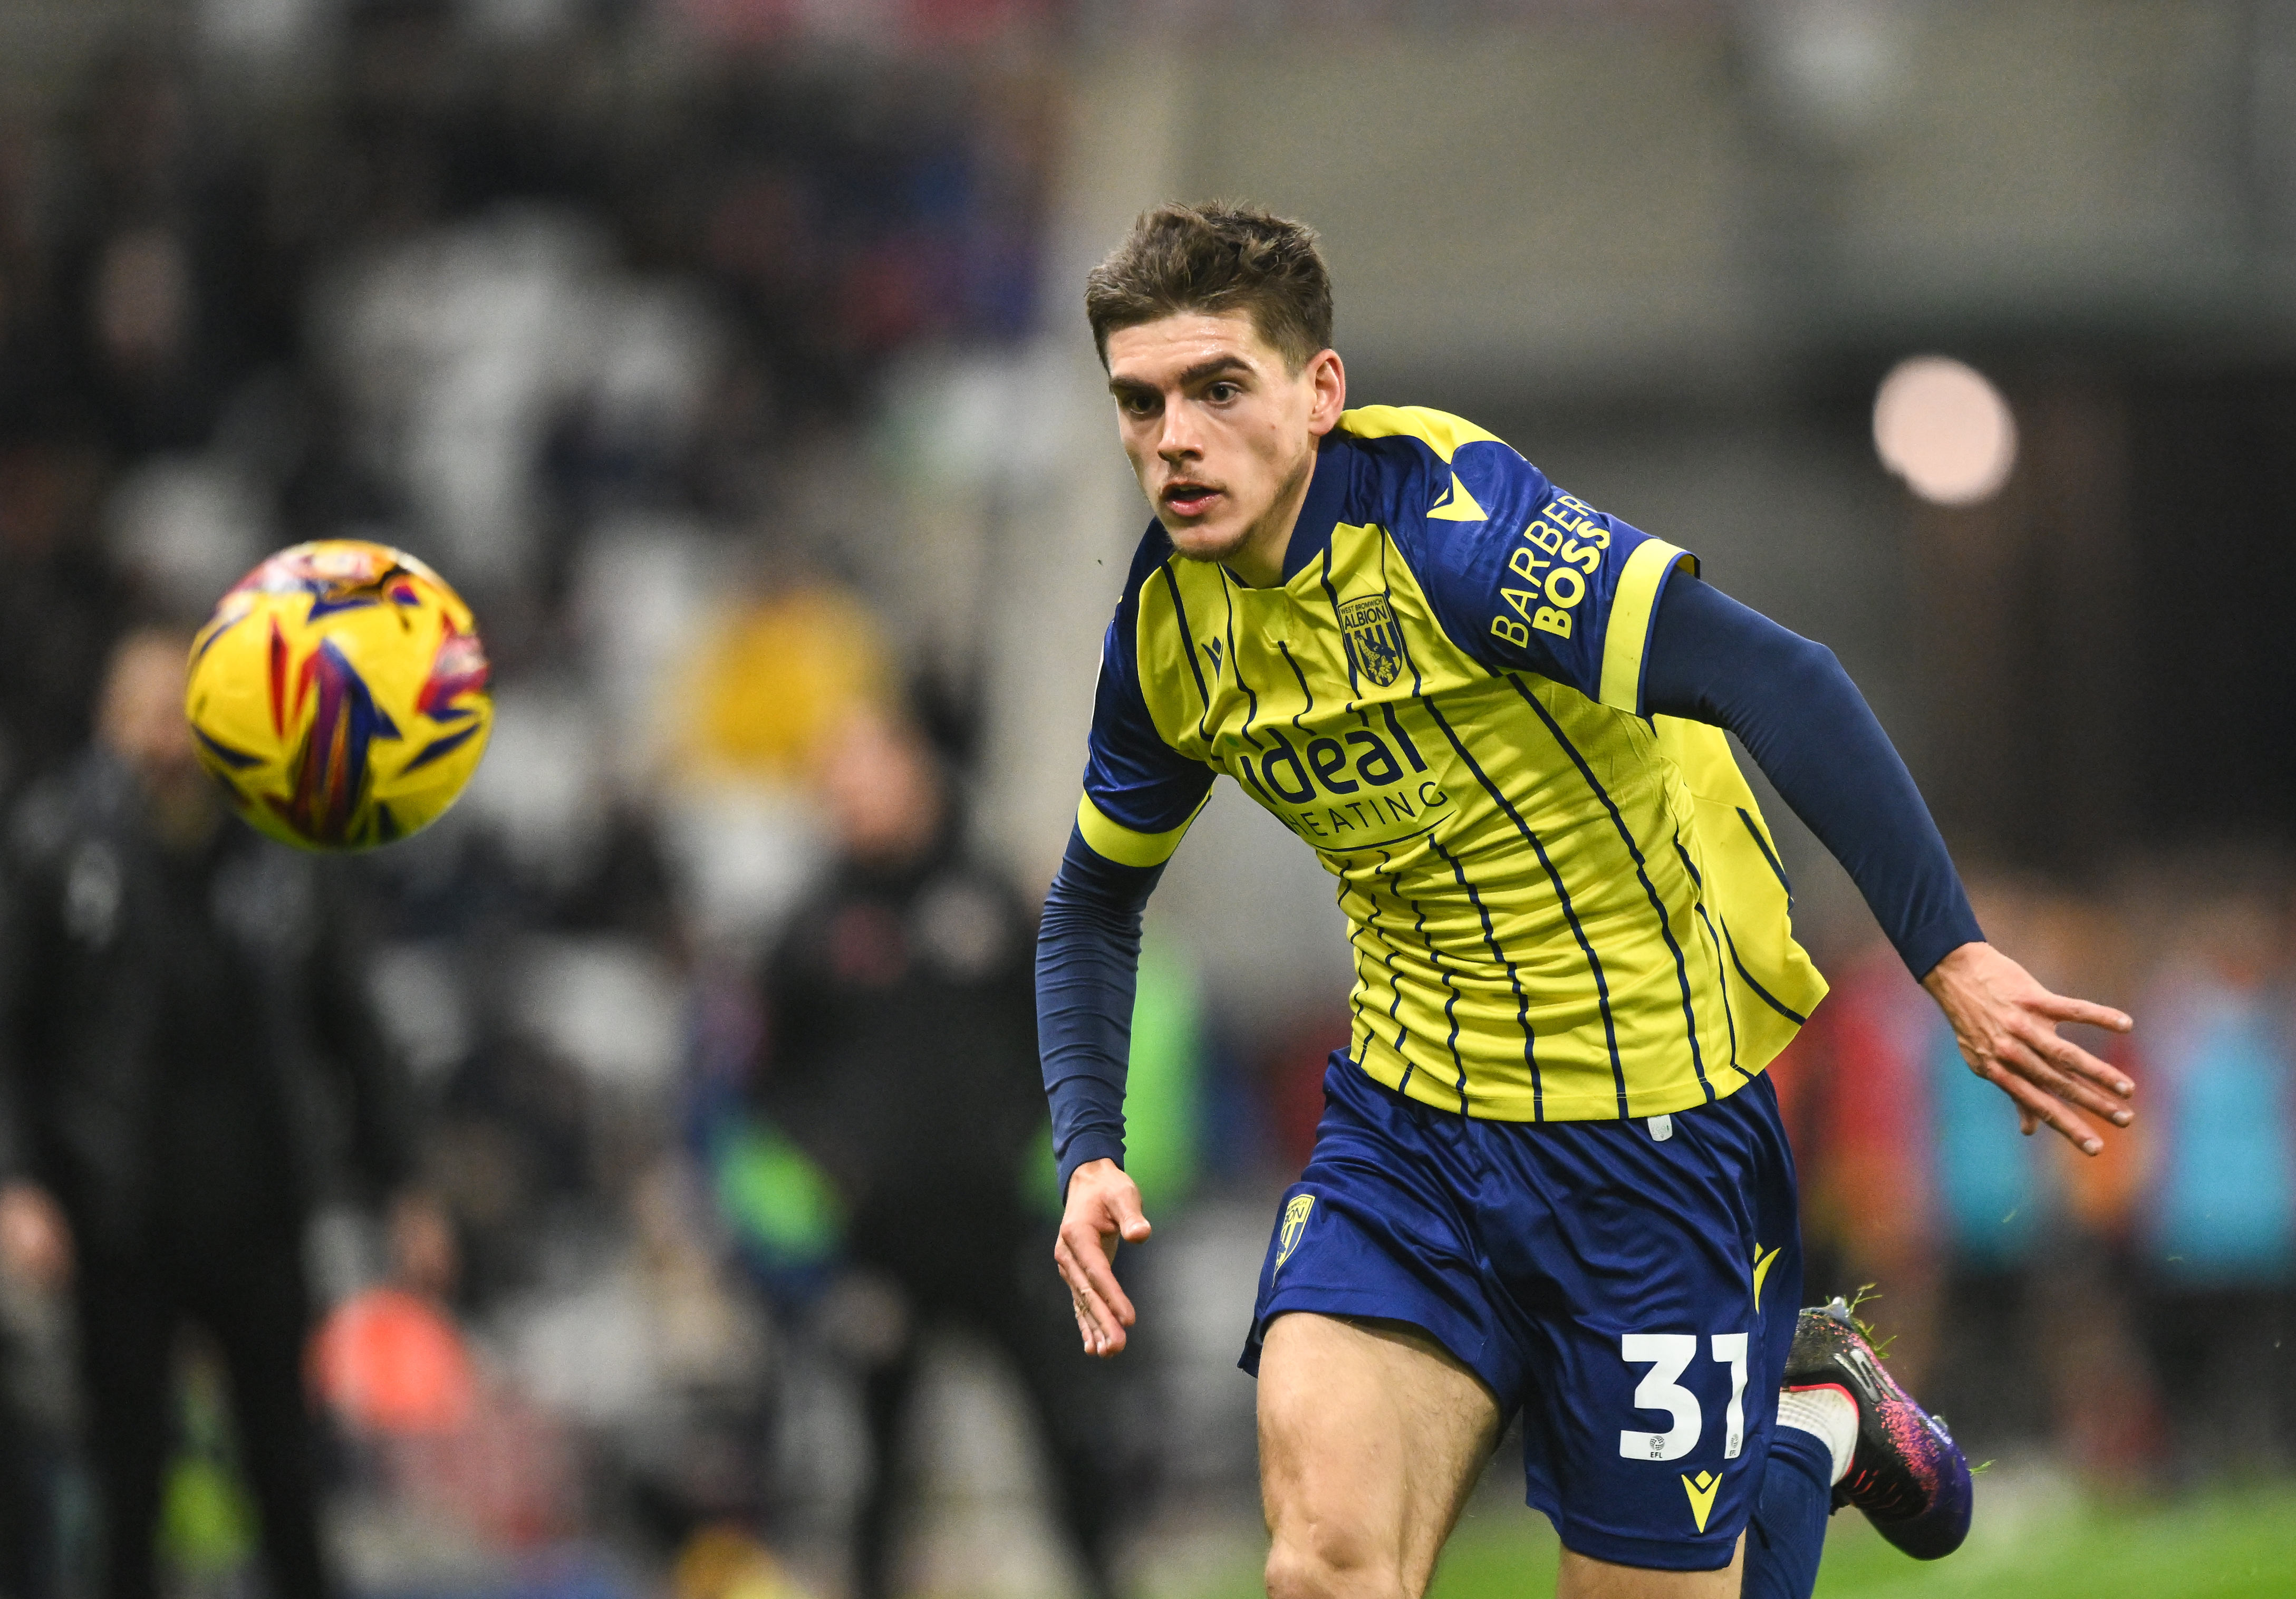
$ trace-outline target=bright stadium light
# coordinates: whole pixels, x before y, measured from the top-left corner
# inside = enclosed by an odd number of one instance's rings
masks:
[[[1940,356],[1920,356],[1902,361],[1885,377],[1875,397],[1873,427],[1875,447],[1882,462],[1924,500],[1950,506],[1972,506],[1991,497],[2004,485],[2017,459],[2017,433],[2013,414],[1999,391],[1984,375],[1964,363]]]

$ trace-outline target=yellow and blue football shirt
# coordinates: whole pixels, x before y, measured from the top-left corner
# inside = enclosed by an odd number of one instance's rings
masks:
[[[1152,866],[1169,857],[1222,772],[1312,848],[1336,880],[1355,956],[1349,1057],[1376,1081],[1439,1107],[1503,1120],[1578,1120],[1667,1114],[1729,1095],[1776,1055],[1825,990],[1792,935],[1786,884],[1760,811],[1718,728],[1644,712],[1643,667],[1652,619],[1667,578],[1693,558],[1562,492],[1502,440],[1461,419],[1421,408],[1368,407],[1348,412],[1323,443],[1277,587],[1246,587],[1218,565],[1180,559],[1159,523],[1143,539],[1105,644],[1078,830],[1094,852],[1128,866]]]

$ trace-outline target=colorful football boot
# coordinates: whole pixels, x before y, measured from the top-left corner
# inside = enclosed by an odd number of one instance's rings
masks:
[[[1891,1545],[1918,1560],[1938,1559],[1959,1548],[1972,1522],[1972,1485],[1968,1464],[1943,1423],[1923,1409],[1891,1377],[1839,1296],[1824,1307],[1801,1310],[1783,1382],[1787,1390],[1837,1389],[1855,1404],[1858,1420],[1857,1441],[1849,1467],[1833,1492],[1833,1505],[1856,1505]]]

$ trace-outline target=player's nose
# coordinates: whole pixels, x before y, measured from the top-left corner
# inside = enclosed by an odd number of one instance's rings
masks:
[[[1168,461],[1201,455],[1201,442],[1186,406],[1168,405],[1164,410],[1157,446],[1158,454]]]

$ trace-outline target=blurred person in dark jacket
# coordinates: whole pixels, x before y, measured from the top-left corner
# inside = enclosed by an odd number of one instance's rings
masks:
[[[846,718],[827,737],[821,785],[836,836],[838,863],[824,889],[797,911],[764,970],[766,1041],[754,1107],[819,1167],[842,1212],[845,1280],[821,1305],[831,1338],[862,1365],[873,1460],[855,1529],[855,1595],[877,1599],[891,1591],[898,1505],[898,1447],[919,1375],[920,1333],[929,1323],[953,1322],[1003,1350],[1026,1390],[1053,1456],[1055,1510],[1083,1558],[1095,1594],[1109,1591],[1108,1546],[1112,1500],[1104,1371],[1076,1356],[1065,1300],[1037,1284],[1053,1225],[1026,1197],[1046,1118],[1035,1055],[1032,917],[1003,879],[964,853],[950,783],[931,748],[910,724],[872,710]]]
[[[0,813],[34,776],[68,759],[87,742],[91,706],[125,599],[121,580],[108,569],[96,543],[96,517],[104,480],[102,456],[92,445],[58,426],[22,429],[20,409],[45,405],[48,397],[10,394],[20,374],[9,370],[7,352],[0,348]]]
[[[304,1226],[341,1137],[376,1193],[396,1195],[391,1224],[403,1272],[438,1286],[450,1269],[448,1235],[434,1205],[407,1187],[412,1119],[403,1080],[382,1042],[349,939],[346,887],[326,862],[272,845],[232,819],[196,759],[182,707],[188,634],[147,629],[127,635],[111,656],[91,750],[26,794],[8,824],[0,884],[0,1260],[26,1278],[73,1288],[91,1454],[102,1505],[109,1599],[144,1599],[155,1590],[154,1535],[171,1438],[170,1367],[180,1326],[188,1320],[210,1336],[228,1375],[240,1455],[259,1518],[262,1548],[275,1599],[320,1599],[331,1590],[317,1530],[314,1442],[302,1371],[310,1309],[302,1254]]]

